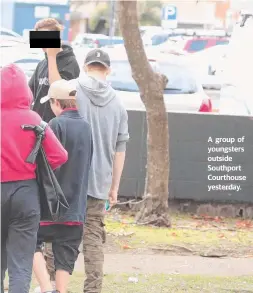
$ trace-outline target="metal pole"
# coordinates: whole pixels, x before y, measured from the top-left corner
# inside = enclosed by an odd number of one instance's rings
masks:
[[[111,0],[110,5],[111,10],[110,17],[110,41],[111,45],[113,44],[112,40],[114,36],[115,32],[115,21],[116,23],[115,14],[115,0]]]

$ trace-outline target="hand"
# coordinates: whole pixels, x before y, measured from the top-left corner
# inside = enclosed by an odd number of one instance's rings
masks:
[[[118,192],[115,190],[110,190],[109,194],[109,198],[110,206],[111,207],[117,204]]]
[[[60,48],[47,48],[46,51],[47,55],[51,57],[56,57],[59,52],[61,52],[62,49]]]

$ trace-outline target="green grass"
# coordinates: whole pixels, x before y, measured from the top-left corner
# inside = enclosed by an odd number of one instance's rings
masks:
[[[210,227],[210,223],[202,223],[189,218],[180,219],[184,222],[181,227],[189,226],[191,228],[185,229],[180,227],[178,218],[172,219],[173,226],[170,229],[166,228],[157,228],[146,226],[138,226],[133,224],[129,224],[129,222],[133,222],[133,218],[124,218],[125,223],[114,221],[113,217],[107,217],[106,222],[106,228],[107,232],[115,237],[115,242],[120,245],[126,243],[133,248],[141,248],[157,246],[182,245],[186,245],[189,247],[194,247],[203,248],[207,247],[218,248],[227,246],[230,248],[236,248],[239,246],[243,246],[252,247],[253,243],[253,235],[252,230],[242,229],[237,229],[234,231],[225,230],[227,223],[223,224],[216,228]],[[199,229],[198,225],[203,225]]]
[[[253,276],[241,277],[217,277],[195,276],[173,275],[157,274],[153,275],[133,274],[132,275],[124,274],[114,275],[106,275],[104,279],[102,293],[179,293],[183,292],[190,293],[230,293],[228,292],[248,293],[253,292]],[[70,293],[79,293],[83,291],[84,274],[78,273],[74,273],[71,279],[69,290]],[[129,282],[129,277],[137,277],[139,283],[133,283]],[[33,280],[30,292],[38,285]]]
[[[124,274],[122,275],[109,275],[105,277],[103,289],[102,293],[175,293],[184,292],[191,293],[213,293],[238,292],[242,293],[243,291],[248,292],[253,292],[253,277],[227,278],[214,277],[192,276],[162,275],[137,275],[138,283],[135,284],[128,281],[129,277],[136,276]],[[82,293],[84,277],[82,274],[76,274],[71,278],[70,293]]]

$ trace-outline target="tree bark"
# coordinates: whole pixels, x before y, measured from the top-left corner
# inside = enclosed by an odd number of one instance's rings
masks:
[[[169,171],[169,146],[168,119],[164,102],[163,95],[164,89],[168,81],[164,75],[154,72],[148,60],[146,55],[138,26],[137,1],[120,0],[118,3],[118,13],[120,28],[124,39],[124,43],[132,71],[132,75],[139,88],[141,98],[146,108],[147,128],[147,168],[144,200],[139,213],[137,215],[136,219],[138,223],[170,227],[170,223],[168,207],[168,193]]]

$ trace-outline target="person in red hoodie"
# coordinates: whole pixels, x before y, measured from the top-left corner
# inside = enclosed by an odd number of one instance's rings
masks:
[[[20,126],[26,124],[39,125],[41,121],[41,117],[36,113],[30,109],[33,98],[25,76],[24,72],[16,66],[11,64],[2,68],[0,72],[1,86],[1,292],[4,292],[4,280],[6,271],[8,268],[9,282],[9,292],[16,293],[28,293],[30,288],[33,260],[37,239],[37,232],[39,227],[40,217],[39,191],[35,175],[36,164],[26,163],[26,159],[34,147],[36,139],[34,132],[30,131],[24,131]],[[46,133],[43,143],[43,147],[47,156],[48,161],[52,168],[56,169],[66,162],[68,158],[68,154],[56,137],[50,127],[47,127]]]

